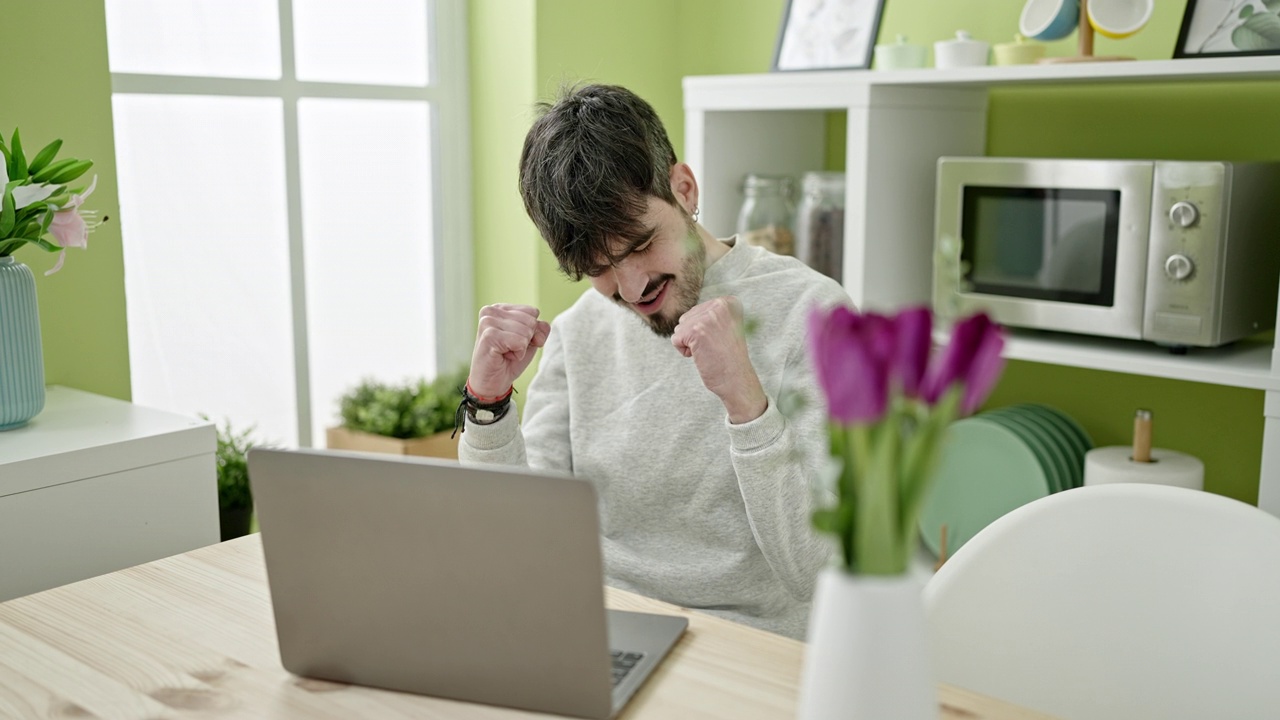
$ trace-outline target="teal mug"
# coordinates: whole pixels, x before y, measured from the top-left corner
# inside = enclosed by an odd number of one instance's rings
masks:
[[[1077,28],[1079,20],[1079,0],[1027,0],[1020,17],[1019,30],[1022,35],[1028,38],[1040,41],[1051,41],[1064,38]]]

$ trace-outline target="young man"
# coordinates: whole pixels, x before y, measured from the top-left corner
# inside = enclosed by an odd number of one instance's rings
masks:
[[[549,326],[532,306],[492,305],[482,309],[468,384],[467,419],[459,453],[463,462],[503,463],[572,473],[593,481],[599,494],[606,577],[615,586],[799,638],[803,636],[816,575],[831,551],[810,529],[812,485],[825,466],[825,414],[808,365],[805,343],[806,317],[813,306],[850,302],[839,284],[798,262],[734,240],[719,241],[697,223],[698,185],[689,166],[677,160],[659,118],[648,104],[624,88],[586,85],[547,107],[528,133],[521,158],[520,185],[525,207],[568,277],[588,277],[593,287]],[[539,347],[545,348],[520,425],[510,395],[511,383],[526,369]],[[801,408],[784,414],[778,405],[803,396]]]

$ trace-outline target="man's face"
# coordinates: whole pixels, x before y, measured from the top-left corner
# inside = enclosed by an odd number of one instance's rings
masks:
[[[678,208],[651,196],[648,210],[642,219],[644,226],[652,230],[639,244],[618,240],[613,250],[623,258],[614,265],[603,262],[587,274],[595,290],[637,313],[657,335],[668,337],[672,335],[681,316],[697,304],[705,272],[706,250],[692,220]]]

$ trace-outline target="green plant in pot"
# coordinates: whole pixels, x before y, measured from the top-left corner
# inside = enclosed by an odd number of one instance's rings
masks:
[[[327,447],[334,449],[344,449],[451,458],[456,458],[456,439],[452,437],[456,415],[468,371],[464,368],[452,373],[443,374],[430,381],[423,379],[398,383],[386,383],[367,378],[339,399],[339,411],[342,427],[328,428]]]
[[[216,467],[220,517],[221,540],[225,541],[246,535],[250,531],[253,509],[253,501],[249,480],[246,455],[251,448],[263,444],[253,440],[253,427],[238,432],[233,429],[229,421],[225,421],[223,425],[216,428],[217,436]]]
[[[99,225],[95,212],[81,208],[96,186],[96,175],[86,187],[70,187],[94,165],[92,161],[73,158],[56,159],[63,140],[53,140],[28,159],[18,129],[14,129],[8,141],[0,134],[0,431],[20,427],[43,410],[45,399],[44,366],[34,274],[28,266],[15,258],[13,253],[29,245],[60,254],[55,266],[44,274],[49,275],[62,268],[67,248],[86,248],[89,233]]]

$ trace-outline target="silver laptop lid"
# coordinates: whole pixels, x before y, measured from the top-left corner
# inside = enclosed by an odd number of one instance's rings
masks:
[[[324,451],[254,449],[248,457],[283,665],[297,675],[578,716],[606,718],[611,714],[610,671],[596,497],[590,482],[508,469],[481,469],[438,460]]]

